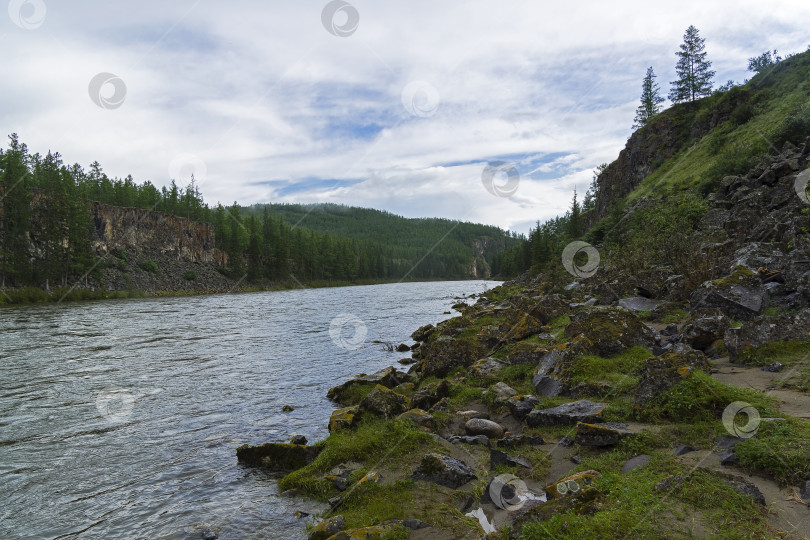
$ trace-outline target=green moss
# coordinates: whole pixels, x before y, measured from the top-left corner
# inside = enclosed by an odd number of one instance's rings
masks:
[[[733,284],[743,284],[755,275],[753,271],[743,266],[737,266],[735,270],[728,276],[711,281],[715,286],[723,288]]]
[[[525,289],[525,286],[515,284],[510,286],[500,285],[481,294],[490,301],[499,302]]]
[[[569,314],[564,314],[549,321],[549,326],[554,330],[558,329],[563,328],[569,325],[571,321]]]
[[[661,318],[661,322],[668,324],[673,323],[679,322],[685,319],[689,316],[689,313],[685,310],[681,308],[670,308]]]
[[[800,362],[810,360],[810,340],[805,341],[781,341],[769,343],[759,347],[745,351],[740,357],[743,362],[747,364],[760,365],[766,365],[775,362],[780,362],[786,365],[790,366]]]
[[[573,363],[570,369],[570,373],[572,382],[605,383],[610,385],[614,394],[628,393],[638,384],[638,376],[633,374],[643,367],[646,359],[653,355],[644,347],[636,346],[610,358],[604,358],[597,356],[582,356]]]
[[[696,370],[693,374],[653,400],[638,414],[641,419],[651,420],[667,418],[679,422],[683,422],[719,419],[724,409],[730,404],[736,401],[743,401],[751,404],[764,416],[780,416],[776,408],[777,401],[759,391],[734,387],[721,383],[702,371]]]

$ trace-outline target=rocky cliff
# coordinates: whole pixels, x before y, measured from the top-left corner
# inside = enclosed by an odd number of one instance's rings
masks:
[[[210,224],[192,221],[188,219],[145,209],[117,207],[94,202],[90,205],[94,231],[92,246],[99,255],[105,255],[117,250],[127,250],[139,256],[155,255],[159,254],[174,260],[199,263],[214,263],[218,261],[215,245],[214,227]]]

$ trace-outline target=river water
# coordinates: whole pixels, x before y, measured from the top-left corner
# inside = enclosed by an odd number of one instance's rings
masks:
[[[369,373],[393,364],[407,354],[386,352],[375,340],[410,343],[409,334],[421,325],[446,319],[456,296],[480,292],[498,283],[479,281],[398,284],[188,297],[105,301],[0,308],[0,538],[200,538],[205,528],[217,532],[220,538],[305,538],[304,521],[294,516],[296,510],[312,513],[324,507],[301,498],[279,497],[274,477],[236,464],[235,448],[243,443],[258,444],[303,433],[312,443],[327,436],[326,424],[334,407],[325,397],[327,389],[359,372]],[[287,403],[296,409],[288,414],[280,409]]]

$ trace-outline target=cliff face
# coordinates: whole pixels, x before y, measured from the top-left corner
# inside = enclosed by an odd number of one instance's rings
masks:
[[[475,251],[475,257],[469,264],[467,272],[469,277],[479,279],[485,279],[491,277],[491,268],[486,259],[486,254],[491,253],[501,253],[505,248],[505,242],[504,238],[494,238],[486,236],[478,238],[473,241],[473,247]]]
[[[184,218],[144,209],[116,207],[95,202],[91,203],[91,213],[94,230],[92,245],[99,256],[120,248],[138,254],[158,254],[174,260],[201,263],[220,263],[214,245],[214,227],[210,224],[192,221]]]

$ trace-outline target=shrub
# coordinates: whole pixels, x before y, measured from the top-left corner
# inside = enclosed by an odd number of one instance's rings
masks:
[[[158,268],[157,264],[153,261],[149,260],[143,260],[138,263],[139,268],[147,272],[154,273],[158,273]]]
[[[189,281],[195,281],[197,277],[196,272],[192,270],[189,270],[184,273],[184,279],[188,280]]]

